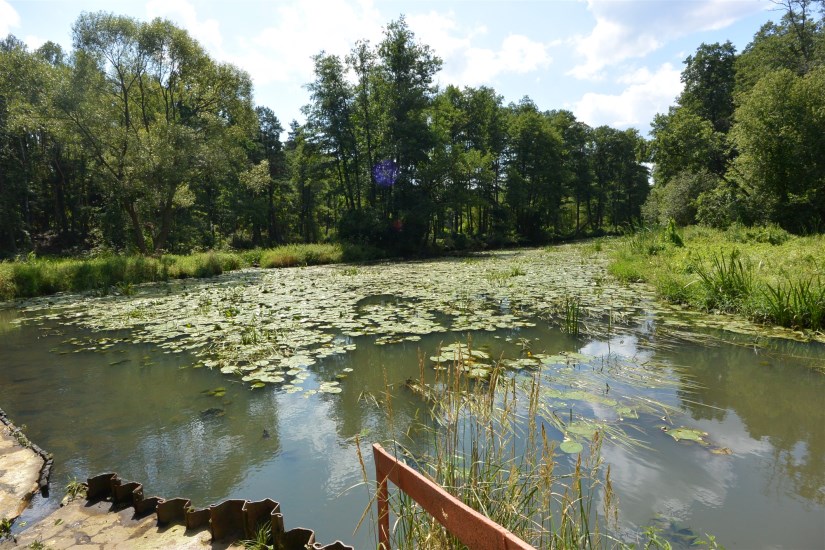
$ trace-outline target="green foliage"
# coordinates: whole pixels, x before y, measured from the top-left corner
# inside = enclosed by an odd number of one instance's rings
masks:
[[[670,219],[680,226],[696,224],[697,219],[697,207],[704,193],[712,192],[719,185],[719,178],[702,169],[697,172],[686,170],[678,173],[664,185],[655,185],[642,210],[645,221],[651,224],[666,224]]]
[[[774,285],[767,284],[763,290],[766,305],[765,320],[778,325],[796,328],[807,328],[815,330],[822,330],[825,326],[825,289],[820,278],[783,282]]]
[[[213,251],[188,255],[166,255],[157,257],[110,255],[87,259],[30,258],[24,261],[0,262],[0,300],[7,300],[53,294],[59,292],[73,292],[94,291],[106,293],[111,291],[127,295],[136,292],[135,284],[173,279],[205,278],[257,264],[265,268],[287,267],[339,263],[343,261],[359,262],[372,260],[383,257],[382,250],[360,245],[311,244],[307,245],[287,245],[271,249],[249,251],[241,253]]]
[[[410,453],[398,448],[413,465],[466,504],[538,548],[598,548],[609,541],[600,530],[612,524],[616,516],[616,502],[608,467],[606,472],[600,457],[601,433],[597,431],[590,442],[589,449],[580,455],[572,472],[565,476],[555,472],[557,446],[550,440],[543,423],[535,420],[545,414],[540,407],[540,384],[536,378],[525,390],[518,389],[496,369],[487,383],[477,383],[460,369],[450,369],[433,385],[410,381],[408,387],[429,399],[431,420],[418,428],[428,433],[430,445],[426,452]],[[398,519],[390,532],[392,548],[465,548],[405,493],[398,492],[390,498],[391,510]],[[518,454],[510,452],[517,439],[525,444]],[[606,517],[598,517],[597,508],[605,512]]]
[[[255,532],[255,537],[256,538],[238,541],[245,550],[273,550],[277,547],[273,544],[269,544],[272,542],[271,528],[271,524],[264,522],[258,526]]]
[[[260,266],[265,268],[286,267],[339,263],[343,260],[343,251],[340,245],[322,244],[314,244],[310,245],[288,245],[265,251],[261,254]]]
[[[565,318],[562,327],[563,331],[575,337],[579,336],[579,325],[581,309],[580,301],[578,299],[567,297],[564,302],[564,308]]]
[[[626,282],[641,282],[646,280],[643,269],[640,263],[630,258],[617,258],[612,261],[608,267],[608,272],[621,281]]]
[[[734,248],[728,255],[726,260],[724,251],[712,256],[708,267],[698,258],[695,264],[695,271],[705,291],[705,307],[711,310],[736,311],[745,298],[749,297],[753,288],[753,275],[752,268],[748,261],[742,259],[740,251]]]
[[[316,56],[306,125],[292,124],[286,144],[279,139],[283,129],[273,111],[261,105],[253,109],[249,76],[232,66],[215,62],[185,31],[165,20],[147,22],[107,13],[83,13],[73,27],[73,54],[69,58],[52,42],[32,53],[12,36],[0,52],[0,164],[0,258],[35,250],[40,254],[177,253],[226,248],[249,250],[292,243],[341,242],[380,248],[387,254],[417,255],[438,249],[463,250],[545,241],[635,225],[648,191],[645,144],[636,130],[591,129],[567,111],[541,110],[528,99],[509,105],[492,88],[435,87],[442,60],[416,38],[403,18],[388,23],[382,40],[374,46],[362,40],[345,58],[323,53]],[[208,276],[228,267],[209,258],[197,269],[191,265],[167,276]],[[313,258],[273,259],[269,262],[278,265],[327,261]],[[0,293],[12,296],[9,279],[0,278]],[[75,283],[75,288],[98,287],[109,282]],[[54,291],[43,281],[43,290],[27,289],[26,294]],[[243,263],[261,264],[261,257]]]
[[[801,78],[787,69],[765,75],[753,88],[737,110],[736,124],[730,134],[740,153],[736,161],[737,182],[746,190],[749,198],[748,207],[754,220],[776,223],[787,230],[795,232],[808,232],[821,230],[825,218],[825,161],[821,153],[825,148],[825,96],[821,92],[825,87],[825,68],[816,68]]]
[[[663,229],[662,238],[664,242],[668,243],[680,248],[684,246],[682,238],[679,234],[676,228],[676,222],[672,217],[667,223],[666,227]]]
[[[745,243],[767,243],[773,245],[780,245],[792,238],[792,235],[780,227],[774,224],[769,224],[765,226],[752,226],[750,227],[737,223],[727,228],[726,233],[726,238],[732,242]]]
[[[649,281],[664,300],[698,309],[737,313],[758,321],[797,329],[822,330],[825,319],[825,291],[821,281],[821,266],[825,264],[825,250],[822,237],[795,237],[774,226],[758,228],[735,225],[725,232],[700,226],[684,228],[683,247],[668,246],[651,255],[642,247],[631,245],[639,240],[635,235],[626,237],[614,250],[608,270],[612,275],[624,281]]]
[[[72,500],[77,498],[86,494],[87,487],[86,484],[81,482],[76,479],[72,479],[72,480],[68,482],[65,488],[66,495]]]

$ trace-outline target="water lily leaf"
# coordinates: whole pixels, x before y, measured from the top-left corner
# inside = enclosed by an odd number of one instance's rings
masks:
[[[579,443],[573,440],[566,439],[559,445],[559,449],[563,452],[569,454],[577,454],[582,452],[583,446]]]
[[[584,422],[575,422],[577,423],[568,424],[566,427],[566,431],[573,434],[587,437],[588,438],[592,438],[593,434],[599,429],[597,427],[588,423]]]
[[[694,441],[700,443],[707,443],[704,439],[708,434],[699,430],[683,427],[672,429],[666,431],[675,441],[685,440]]]
[[[265,387],[265,383],[258,381],[260,382],[255,382],[251,384],[251,388],[254,389],[259,389]]]
[[[616,407],[616,412],[619,417],[625,418],[638,419],[639,417],[637,412],[634,408],[624,406]]]
[[[491,369],[488,367],[474,367],[466,370],[466,376],[471,378],[475,378],[484,379],[490,377]]]

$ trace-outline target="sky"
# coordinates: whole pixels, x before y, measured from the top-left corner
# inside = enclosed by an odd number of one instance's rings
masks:
[[[304,85],[313,79],[311,57],[321,51],[345,56],[357,40],[365,39],[376,45],[381,40],[385,26],[403,14],[411,30],[444,61],[436,82],[441,86],[492,86],[509,104],[529,95],[540,109],[568,109],[592,127],[604,124],[623,129],[634,126],[646,136],[655,113],[667,111],[681,91],[680,73],[685,59],[702,43],[731,41],[740,52],[764,23],[781,17],[770,0],[476,0],[430,2],[425,0],[208,0],[102,0],[0,0],[0,36],[12,33],[34,49],[49,39],[71,51],[71,27],[81,12],[107,11],[147,20],[162,16],[185,28],[216,60],[233,63],[252,75],[256,104],[270,107],[286,127],[291,120],[304,121],[300,109],[310,98]]]

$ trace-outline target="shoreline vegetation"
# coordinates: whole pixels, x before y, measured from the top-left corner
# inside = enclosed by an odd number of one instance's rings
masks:
[[[608,272],[622,281],[651,283],[660,298],[667,302],[710,313],[728,313],[740,315],[758,323],[800,330],[822,331],[825,327],[825,286],[822,279],[825,266],[825,239],[824,235],[795,236],[776,226],[750,227],[734,224],[724,231],[701,226],[692,226],[679,230],[672,223],[663,228],[643,230],[621,240],[612,252]]]
[[[825,327],[825,286],[822,279],[825,268],[825,239],[822,235],[795,236],[776,226],[747,227],[736,224],[724,231],[696,225],[681,229],[670,224],[662,228],[646,228],[618,238],[608,245],[602,238],[593,238],[590,245],[598,254],[604,250],[610,257],[609,274],[624,282],[644,282],[650,284],[662,300],[701,312],[737,314],[758,323],[800,330],[822,331]],[[371,261],[391,258],[386,252],[370,246],[334,243],[330,244],[291,244],[269,249],[210,251],[184,255],[168,254],[159,256],[109,255],[79,259],[30,257],[21,260],[0,262],[0,302],[50,295],[61,292],[86,292],[130,294],[136,284],[192,278],[206,278],[249,267],[275,268]],[[446,254],[468,254],[477,250],[426,250],[421,257],[435,257]],[[413,259],[409,256],[392,256],[401,261]]]
[[[275,268],[376,260],[384,257],[380,250],[368,246],[333,244],[291,244],[268,249],[258,249],[242,251],[207,251],[187,255],[167,254],[158,256],[124,255],[113,254],[87,258],[38,258],[33,255],[24,260],[0,262],[0,302],[50,295],[62,292],[89,292],[130,294],[134,284],[192,278],[205,278],[248,267]]]

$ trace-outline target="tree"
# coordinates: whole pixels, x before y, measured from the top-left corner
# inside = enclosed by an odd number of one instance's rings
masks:
[[[681,172],[699,172],[705,170],[718,175],[724,174],[727,166],[727,158],[724,134],[714,130],[712,122],[684,107],[672,107],[667,115],[657,114],[654,118],[651,131],[652,139],[650,146],[652,159],[655,165],[654,176],[657,185],[667,185],[668,181]]]
[[[551,225],[557,233],[560,228],[559,210],[564,192],[564,178],[562,172],[562,140],[558,130],[551,125],[549,117],[539,111],[530,98],[524,98],[519,104],[510,106],[513,112],[510,128],[507,180],[507,202],[513,210],[518,233],[532,241],[544,240],[546,231]]]
[[[685,61],[685,68],[682,72],[681,79],[685,87],[678,101],[679,105],[702,118],[711,122],[716,132],[727,133],[730,128],[734,107],[733,95],[735,83],[735,66],[736,52],[732,42],[728,41],[723,44],[701,44],[695,54],[688,57]]]
[[[822,154],[825,149],[825,80],[825,68],[818,68],[801,77],[788,70],[781,70],[762,77],[736,112],[736,122],[731,132],[732,138],[740,153],[734,166],[736,180],[748,197],[754,219],[761,222],[775,222],[790,231],[819,231],[825,218],[825,158]]]
[[[161,19],[146,23],[104,13],[86,14],[80,16],[74,27],[74,72],[60,89],[55,104],[67,129],[73,131],[94,160],[97,175],[106,185],[110,198],[118,203],[130,222],[134,244],[140,252],[159,251],[166,247],[177,211],[193,205],[192,186],[203,180],[220,178],[246,160],[242,147],[252,134],[255,119],[251,101],[251,83],[248,76],[234,67],[215,63],[186,32]]]

